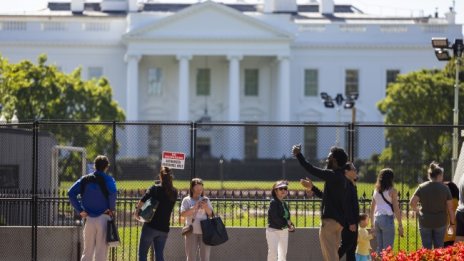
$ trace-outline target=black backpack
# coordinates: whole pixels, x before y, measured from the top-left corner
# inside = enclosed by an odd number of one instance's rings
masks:
[[[105,197],[108,198],[109,194],[108,188],[107,187],[105,183],[104,177],[95,173],[93,173],[91,174],[85,175],[81,180],[81,185],[80,183],[81,189],[81,196],[84,194],[86,186],[90,183],[97,183]]]

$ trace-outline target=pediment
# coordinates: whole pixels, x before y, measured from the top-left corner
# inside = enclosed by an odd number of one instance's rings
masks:
[[[290,39],[291,35],[287,32],[280,30],[254,18],[243,14],[236,10],[219,3],[208,1],[196,4],[167,17],[152,22],[128,32],[124,37],[130,39],[231,39]]]

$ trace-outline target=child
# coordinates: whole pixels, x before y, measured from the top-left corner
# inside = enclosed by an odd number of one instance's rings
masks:
[[[356,261],[366,261],[370,260],[370,251],[371,247],[370,244],[370,240],[374,238],[373,233],[367,232],[369,231],[365,228],[368,226],[369,222],[369,217],[366,213],[361,213],[359,216],[359,225],[360,227],[358,233],[358,244],[356,250]]]

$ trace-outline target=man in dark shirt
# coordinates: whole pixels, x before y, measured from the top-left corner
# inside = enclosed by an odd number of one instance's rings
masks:
[[[348,157],[346,153],[342,148],[332,147],[327,158],[327,168],[323,169],[315,167],[308,162],[301,153],[301,145],[294,145],[292,148],[292,153],[298,160],[300,164],[308,173],[317,177],[325,181],[322,202],[322,217],[321,226],[319,234],[322,253],[324,260],[329,261],[339,260],[338,251],[339,245],[341,241],[341,234],[345,220],[345,199],[347,183],[342,167],[346,164]],[[308,188],[308,184],[302,179],[302,185]]]
[[[346,219],[342,233],[342,238],[340,246],[338,250],[338,254],[341,259],[346,253],[346,261],[356,261],[355,253],[357,245],[358,231],[359,205],[357,194],[357,189],[355,183],[357,179],[357,174],[356,169],[352,162],[347,162],[343,168],[347,181],[347,190],[345,200],[347,206],[345,215]],[[306,189],[316,196],[316,197],[323,198],[323,193],[320,189],[313,185],[312,181],[308,177],[303,181]]]

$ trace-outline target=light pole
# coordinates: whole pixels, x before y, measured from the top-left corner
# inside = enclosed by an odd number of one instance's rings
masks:
[[[352,115],[352,121],[350,126],[349,145],[349,150],[350,160],[353,161],[354,153],[354,126],[356,119],[356,111],[355,102],[358,98],[358,93],[356,92],[351,93],[345,97],[340,93],[337,94],[334,99],[329,95],[325,92],[321,92],[320,95],[325,107],[328,108],[335,108],[335,105],[337,105],[337,121],[340,122],[340,110],[342,103],[344,109],[351,109]],[[336,146],[339,146],[339,128],[337,128],[336,139]]]
[[[452,50],[455,58],[455,74],[454,97],[453,122],[453,131],[452,158],[452,177],[454,178],[455,173],[457,165],[458,155],[458,136],[459,114],[458,103],[459,105],[459,88],[460,78],[459,80],[460,67],[462,63],[462,57],[464,48],[463,39],[455,39],[454,43],[450,44],[447,38],[432,38],[432,45],[435,50],[435,55],[439,61],[447,61],[451,59],[451,57],[448,50]]]

